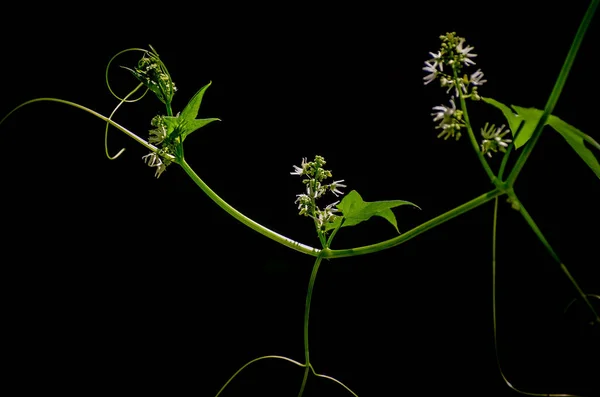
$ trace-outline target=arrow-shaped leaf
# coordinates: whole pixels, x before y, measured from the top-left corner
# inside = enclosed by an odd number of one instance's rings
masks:
[[[560,133],[567,142],[577,153],[582,159],[592,170],[599,179],[600,177],[600,165],[597,158],[594,155],[584,144],[584,139],[593,146],[600,151],[600,144],[584,133],[555,116],[550,116],[547,124],[554,128],[559,133]]]
[[[164,119],[168,129],[168,133],[170,133],[178,128],[180,129],[180,134],[182,143],[189,134],[214,121],[221,121],[217,118],[196,119],[204,93],[211,84],[210,82],[204,86],[194,95],[180,114],[176,117],[165,117]]]
[[[551,114],[545,125],[549,125],[558,132],[581,158],[592,170],[600,179],[600,164],[592,152],[585,146],[584,141],[586,141],[592,146],[600,151],[600,144],[586,134],[555,116]],[[507,106],[490,98],[481,98],[487,103],[501,110],[508,122],[513,133],[517,130],[522,120],[524,124],[519,135],[515,141],[515,147],[518,148],[524,145],[531,137],[535,128],[544,111],[533,108],[524,108],[513,105],[510,106],[518,113],[516,114]]]
[[[193,120],[197,117],[199,110],[200,105],[202,101],[203,96],[206,90],[213,82],[209,82],[209,83],[202,87],[190,100],[179,116],[184,120],[189,122]]]
[[[404,205],[411,205],[420,209],[418,206],[410,202],[401,200],[394,200],[370,202],[365,202],[359,194],[354,190],[347,194],[336,207],[342,212],[344,221],[341,227],[353,226],[369,219],[374,216],[378,216],[382,217],[392,224],[398,233],[399,233],[395,216],[391,210],[392,208]],[[327,230],[333,229],[339,226],[342,221],[342,217],[338,217],[336,221],[327,225]]]

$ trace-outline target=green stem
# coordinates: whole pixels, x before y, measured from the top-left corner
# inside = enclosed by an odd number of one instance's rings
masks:
[[[321,262],[323,258],[320,254],[316,259],[313,268],[309,281],[305,305],[304,324],[304,348],[306,364],[310,364],[309,353],[309,340],[308,336],[309,322],[309,318],[312,295],[316,278]]]
[[[179,164],[192,180],[218,205],[229,214],[242,223],[261,234],[285,246],[309,255],[316,256],[319,254],[320,250],[300,243],[279,234],[263,226],[244,215],[238,211],[222,199],[213,191],[206,184],[191,168],[183,158]]]
[[[340,223],[332,232],[327,240],[326,244],[323,248],[327,248],[331,247],[332,242],[335,236],[340,229],[343,225],[345,220],[343,217]]]
[[[313,268],[309,281],[307,292],[305,305],[304,322],[304,349],[306,365],[306,369],[300,390],[299,397],[301,397],[303,393],[306,384],[309,366],[310,366],[309,347],[309,321],[310,311],[312,296],[317,275],[323,256],[319,255],[316,259]]]
[[[589,308],[594,318],[594,321],[600,324],[600,317],[586,295],[580,287],[567,268],[562,262],[542,233],[541,231],[528,212],[513,192],[509,192],[509,196],[513,202],[517,205],[519,211],[531,228],[555,261],[560,265],[561,269],[586,304]]]
[[[455,86],[457,89],[459,96],[460,103],[464,118],[470,142],[480,162],[489,178],[492,183],[496,184],[497,179],[488,163],[485,159],[482,153],[478,144],[471,126],[467,109],[466,102],[464,98],[463,94],[460,88],[459,81],[456,70],[452,67],[453,71]]]
[[[530,155],[541,134],[542,130],[553,110],[561,94],[566,81],[586,32],[591,22],[600,0],[592,0],[580,24],[574,39],[552,91],[546,104],[542,115],[535,128],[531,137],[521,153],[507,179],[508,186],[513,186],[515,181]]]
[[[497,267],[496,260],[497,221],[498,205],[498,198],[496,198],[494,204],[492,243],[492,299],[493,331],[494,346],[497,365],[500,373],[505,383],[511,388],[513,388],[511,384],[505,376],[500,363],[497,339],[497,320],[496,289],[496,271]]]
[[[515,142],[520,133],[521,132],[524,125],[524,121],[521,121],[517,130],[514,134],[512,140],[512,141],[502,159],[502,160],[498,173],[498,179],[502,181],[502,180],[507,163],[510,155],[515,146]]]
[[[310,370],[308,365],[307,365],[304,372],[303,379],[301,385],[300,391],[299,392],[298,397],[302,397],[303,393],[305,389],[306,384],[308,377],[309,372]]]
[[[381,242],[371,245],[348,249],[332,250],[328,248],[321,250],[300,243],[279,234],[263,226],[242,214],[222,199],[213,191],[206,184],[190,167],[185,160],[181,160],[180,165],[188,175],[215,203],[240,222],[261,234],[283,245],[303,253],[316,257],[322,253],[324,258],[336,258],[363,255],[388,249],[405,242],[432,228],[481,205],[498,196],[504,194],[502,189],[497,188],[420,225],[405,233],[400,236]]]
[[[499,188],[493,190],[467,202],[414,228],[397,237],[385,241],[370,245],[349,249],[340,249],[336,250],[324,249],[324,258],[336,258],[363,255],[388,249],[403,243],[415,237],[428,230],[482,205],[500,195],[504,194],[504,191]]]
[[[283,245],[303,253],[317,257],[322,251],[325,258],[337,258],[368,254],[388,249],[403,243],[432,228],[483,204],[497,196],[503,194],[503,190],[499,188],[495,189],[420,225],[397,237],[371,245],[349,249],[333,250],[326,248],[322,250],[303,244],[281,235],[263,226],[242,214],[222,199],[206,185],[187,163],[183,158],[178,163],[193,181],[220,207],[240,222],[261,234]],[[54,98],[38,98],[26,102],[16,107],[1,120],[0,124],[18,109],[28,104],[43,101],[48,101],[66,104],[83,110],[107,122],[150,150],[156,153],[158,149],[124,127],[105,116],[86,107],[73,102]],[[164,155],[175,161],[175,157],[171,155]]]

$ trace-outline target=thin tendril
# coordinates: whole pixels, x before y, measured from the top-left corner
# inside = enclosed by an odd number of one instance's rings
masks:
[[[115,156],[111,157],[108,151],[108,130],[113,116],[121,105],[126,102],[129,97],[142,87],[144,86],[141,82],[137,87],[133,90],[124,98],[120,102],[115,108],[108,118],[106,125],[105,132],[105,153],[109,160],[114,160],[118,158],[125,150],[123,147]]]
[[[140,51],[148,55],[149,51],[144,49],[138,48],[130,48],[121,51],[114,55],[109,61],[106,67],[105,72],[105,80],[108,89],[111,94],[116,98],[121,101],[130,102],[134,102],[138,101],[144,97],[149,90],[148,87],[145,91],[141,96],[135,99],[130,100],[126,100],[129,95],[124,98],[120,98],[112,89],[110,85],[108,75],[110,67],[113,61],[120,55],[127,52],[134,51]],[[129,68],[121,67],[127,70]]]
[[[223,391],[233,380],[240,372],[250,365],[260,360],[267,359],[281,359],[292,363],[301,367],[307,366],[296,361],[283,356],[271,355],[267,355],[269,356],[264,356],[256,358],[250,361],[245,364],[232,375],[229,379],[222,387],[218,392],[215,397],[218,397]]]
[[[573,298],[565,308],[563,312],[565,315],[571,305],[577,301],[577,298]],[[586,294],[588,297],[592,297],[600,300],[600,295],[592,294]]]
[[[316,373],[316,372],[313,367],[312,364],[308,365],[315,376],[321,378],[327,379],[332,381],[338,384],[343,387],[350,393],[355,397],[359,396],[354,392],[351,389],[341,382],[334,378],[329,376]]]

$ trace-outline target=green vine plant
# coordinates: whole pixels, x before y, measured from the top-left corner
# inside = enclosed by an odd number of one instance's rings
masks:
[[[466,39],[452,32],[440,36],[440,47],[425,63],[424,85],[437,83],[449,96],[448,103],[433,107],[433,119],[439,138],[459,140],[465,134],[492,186],[489,190],[467,202],[400,234],[393,208],[404,206],[419,208],[416,204],[402,200],[366,202],[355,189],[345,194],[344,179],[334,180],[324,158],[318,154],[310,161],[304,157],[298,165],[294,165],[290,175],[300,177],[304,186],[295,201],[299,215],[312,219],[320,248],[306,245],[274,232],[235,209],[214,192],[187,163],[184,154],[184,141],[192,133],[220,119],[216,118],[198,118],[199,109],[210,82],[198,90],[181,111],[174,115],[171,102],[177,90],[168,70],[155,49],[130,48],[120,52],[111,58],[106,68],[106,84],[119,103],[108,117],[77,103],[57,98],[38,98],[22,103],[6,115],[0,123],[23,106],[42,101],[57,102],[83,110],[106,122],[105,149],[107,157],[112,160],[121,156],[123,149],[112,157],[108,150],[108,133],[110,125],[126,134],[150,151],[142,159],[155,173],[157,179],[173,164],[179,166],[208,197],[227,213],[251,229],[280,244],[314,258],[306,295],[303,330],[304,362],[277,355],[267,355],[252,359],[236,371],[215,395],[220,396],[238,374],[257,361],[269,359],[283,360],[303,368],[304,372],[297,394],[302,397],[310,375],[336,383],[354,397],[358,396],[349,386],[329,376],[317,373],[311,362],[309,344],[309,319],[315,281],[322,261],[369,254],[395,247],[435,227],[489,202],[494,201],[492,258],[493,274],[493,293],[494,337],[499,370],[507,386],[520,394],[536,396],[559,395],[524,391],[512,386],[502,371],[497,353],[496,332],[496,229],[499,198],[504,197],[530,227],[572,285],[577,295],[590,311],[590,324],[600,326],[600,316],[590,301],[600,296],[585,293],[554,250],[515,192],[514,184],[546,126],[560,134],[596,176],[600,179],[600,164],[588,147],[600,151],[600,144],[588,135],[552,114],[568,76],[577,53],[600,0],[593,0],[587,9],[544,109],[527,108],[505,104],[481,95],[480,90],[486,81],[481,69],[468,73],[466,69],[475,65],[473,47],[466,44]],[[341,229],[361,224],[375,216],[382,217],[390,223],[398,233],[396,237],[370,245],[351,248],[332,249],[333,239]],[[151,91],[165,107],[165,114],[156,115],[150,122],[152,128],[145,139],[112,120],[114,114],[124,104],[140,100]],[[138,86],[122,98],[113,91],[108,80],[108,71],[115,59],[122,54],[131,51],[141,52],[142,57],[134,67],[123,67],[139,82]],[[498,126],[487,122],[480,130],[481,140],[477,137],[469,116],[468,101],[478,101],[492,106],[505,121]],[[493,169],[488,160],[494,156],[502,156],[498,171]],[[508,159],[513,153],[518,155],[512,167],[508,168]],[[325,205],[320,204],[331,195],[338,199]],[[146,91],[134,97],[142,88]]]

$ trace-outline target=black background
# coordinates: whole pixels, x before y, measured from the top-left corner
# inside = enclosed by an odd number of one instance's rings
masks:
[[[18,6],[6,15],[1,70],[1,116],[24,101],[42,96],[71,100],[108,116],[118,102],[105,87],[105,64],[121,49],[154,45],[179,88],[173,106],[179,112],[198,89],[211,81],[198,116],[221,118],[186,139],[186,160],[215,192],[241,212],[272,230],[306,244],[318,246],[310,220],[297,215],[294,199],[304,186],[289,172],[305,157],[324,156],[335,179],[343,179],[367,201],[402,199],[419,204],[421,211],[402,206],[394,211],[403,232],[491,189],[466,137],[457,142],[438,140],[430,108],[448,102],[444,91],[433,84],[423,86],[423,63],[438,46],[438,35],[454,30],[475,47],[476,61],[488,81],[479,92],[504,103],[543,108],[587,5],[580,1],[551,6],[543,2],[422,2],[400,5],[311,6],[304,4],[209,7],[201,3],[160,5],[137,4],[132,12],[106,4],[76,8],[64,5]],[[258,356],[276,354],[303,361],[302,327],[305,295],[313,259],[268,240],[225,214],[175,165],[157,179],[140,158],[148,151],[113,128],[109,136],[110,153],[126,148],[121,158],[110,162],[103,153],[104,123],[75,108],[48,102],[32,104],[18,111],[0,127],[3,159],[2,224],[3,359],[11,385],[21,394],[52,390],[68,396],[122,393],[213,396],[240,366]],[[310,322],[311,361],[317,371],[341,380],[360,396],[452,394],[498,396],[517,395],[501,380],[493,345],[491,239],[493,204],[489,203],[392,249],[372,255],[324,262],[317,279]],[[500,199],[498,239],[498,320],[499,354],[505,374],[515,387],[538,393],[566,392],[600,396],[597,331],[586,325],[587,314],[578,302],[562,313],[576,295],[572,286],[517,212]],[[546,129],[516,184],[516,192],[582,288],[589,293],[600,294],[597,266],[600,182],[558,134]],[[598,139],[597,54],[600,18],[595,17],[554,114]],[[249,367],[223,392],[222,396],[297,395],[303,370],[285,361],[266,360]],[[394,237],[395,230],[381,218],[339,232],[333,248],[361,246]],[[113,119],[145,138],[151,117],[164,110],[150,94],[139,103],[123,106]],[[311,376],[305,396],[349,396],[340,386]],[[480,103],[469,107],[476,130],[483,122],[503,123],[502,115]],[[116,68],[109,71],[113,89],[122,96],[137,84],[127,73]],[[115,64],[132,65],[138,58],[123,56]],[[490,160],[496,170],[500,156]]]

